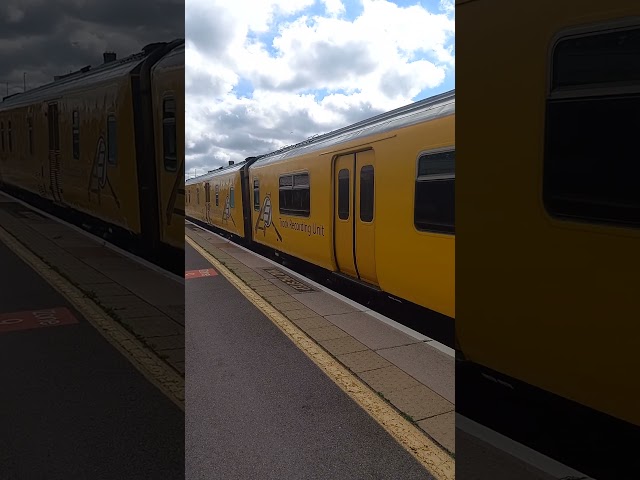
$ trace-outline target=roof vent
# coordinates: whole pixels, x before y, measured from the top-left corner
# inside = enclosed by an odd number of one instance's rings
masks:
[[[109,51],[103,53],[103,62],[104,64],[116,61],[117,60],[117,56],[115,52],[111,52]]]
[[[230,160],[229,162],[229,166],[230,166],[234,165],[234,161]]]

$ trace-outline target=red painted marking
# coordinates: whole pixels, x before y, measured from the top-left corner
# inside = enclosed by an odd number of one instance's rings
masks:
[[[5,333],[11,331],[66,325],[78,323],[78,321],[74,316],[67,308],[61,307],[62,308],[45,309],[34,311],[25,311],[6,314],[0,314],[0,333]]]
[[[194,270],[185,272],[185,279],[190,279],[204,277],[209,277],[216,276],[219,274],[218,273],[215,269],[211,268],[212,269],[208,269]]]

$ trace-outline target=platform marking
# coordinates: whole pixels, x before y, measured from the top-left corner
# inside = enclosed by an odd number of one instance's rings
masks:
[[[94,302],[83,294],[83,292],[55,271],[48,265],[8,232],[0,226],[0,240],[22,260],[66,298],[73,307],[93,326],[153,384],[158,388],[183,411],[185,407],[184,388],[184,379],[180,376],[151,350],[147,347],[115,320],[109,316]]]
[[[24,330],[73,324],[77,324],[79,322],[68,308],[64,307],[43,309],[32,311],[23,311],[5,314],[0,314],[0,334],[12,331]]]
[[[367,385],[358,378],[294,324],[248,286],[213,256],[185,234],[185,241],[216,268],[220,273],[252,303],[260,310],[301,350],[333,381],[394,438],[402,446],[433,476],[438,480],[453,480],[455,476],[455,461],[448,453],[414,425],[402,417],[394,408],[381,398]]]
[[[219,275],[215,269],[199,269],[201,270],[197,270],[187,271],[185,273],[185,279],[190,279],[206,277],[211,277]]]

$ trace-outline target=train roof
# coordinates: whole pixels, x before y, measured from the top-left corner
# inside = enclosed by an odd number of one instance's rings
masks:
[[[7,109],[30,105],[42,101],[46,101],[54,99],[69,91],[128,74],[141,64],[155,48],[165,46],[165,42],[150,44],[140,52],[106,63],[101,64],[95,67],[88,66],[66,75],[49,83],[22,93],[18,93],[5,98],[0,104],[0,111]]]
[[[327,149],[354,139],[362,138],[435,119],[445,117],[455,113],[455,89],[451,91],[416,102],[328,133],[312,137],[304,141],[261,156],[255,161],[254,165],[263,165],[320,150]]]
[[[213,171],[208,172],[205,174],[186,180],[185,183],[187,185],[198,183],[209,180],[217,176],[234,172],[240,170],[247,162],[243,160],[242,162],[232,165],[217,169]]]
[[[165,55],[157,62],[156,62],[152,68],[154,71],[161,68],[170,67],[181,67],[184,69],[185,44],[183,40],[179,45],[175,46],[172,50]]]

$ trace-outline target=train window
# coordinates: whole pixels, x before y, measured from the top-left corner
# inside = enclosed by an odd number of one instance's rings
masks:
[[[176,117],[176,105],[174,97],[166,97],[163,102],[163,140],[164,162],[165,170],[173,172],[177,171],[177,140]]]
[[[229,204],[230,208],[235,208],[235,204],[234,187],[232,186],[230,187],[229,200]]]
[[[350,203],[350,196],[349,169],[341,169],[338,174],[338,215],[339,219],[343,220],[347,220],[349,217]]]
[[[361,168],[360,177],[360,220],[364,222],[372,222],[374,215],[374,167],[371,165],[366,165]]]
[[[636,68],[640,61],[640,27],[635,29],[610,32],[603,32],[560,40],[554,49],[551,68],[552,82],[546,106],[545,144],[543,186],[543,199],[546,210],[553,216],[590,222],[640,227],[640,191],[637,187],[637,180],[640,176],[637,135],[640,128],[640,71]]]
[[[279,210],[281,214],[286,214],[300,216],[310,216],[310,185],[308,172],[298,174],[290,174],[279,177]]]
[[[116,165],[117,161],[117,135],[116,122],[115,115],[109,115],[107,123],[107,141],[108,163],[111,165]]]
[[[209,183],[205,183],[204,187],[205,195],[205,203],[210,203],[210,185]]]
[[[253,202],[254,210],[260,210],[260,202],[259,185],[259,181],[258,179],[254,179],[253,186]]]
[[[33,129],[32,118],[28,116],[27,120],[28,134],[28,144],[29,154],[33,156]]]
[[[218,207],[219,205],[219,185],[215,185],[215,206]]]
[[[199,189],[200,188],[196,187],[196,196],[197,204],[200,204],[200,198]]]
[[[455,230],[455,150],[421,155],[418,160],[418,171],[415,185],[414,224],[419,231],[429,231],[439,233],[454,234]]]
[[[5,149],[5,137],[4,126],[4,122],[0,122],[0,143],[1,149],[4,153]]]
[[[75,109],[72,114],[72,132],[73,157],[76,161],[80,158],[79,145],[79,112]]]
[[[8,130],[8,136],[7,134],[8,140],[8,148],[9,152],[12,152],[12,148],[13,144],[12,139],[12,130],[11,121],[8,121],[7,132]]]
[[[56,103],[48,104],[48,115],[47,113],[48,121],[49,143],[49,150],[58,151],[60,147],[59,142],[59,134],[58,111],[58,106]]]

